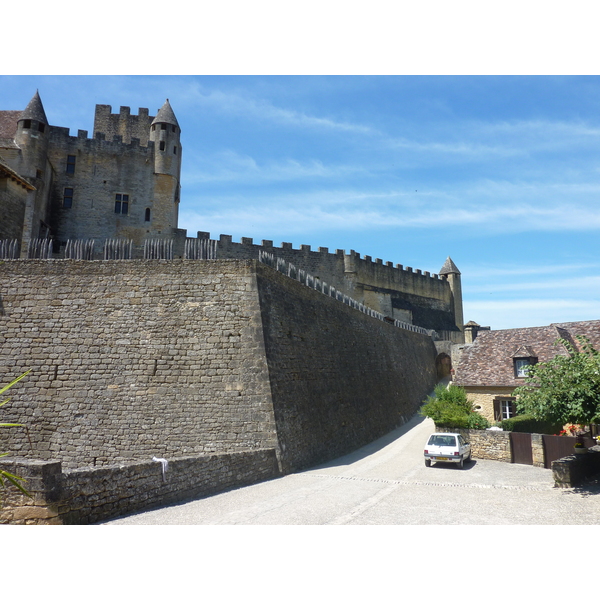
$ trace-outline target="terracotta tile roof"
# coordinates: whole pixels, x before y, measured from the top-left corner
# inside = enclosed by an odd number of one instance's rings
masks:
[[[14,139],[17,129],[17,122],[23,111],[11,111],[5,110],[0,112],[0,139],[4,138],[10,140]]]
[[[554,345],[558,337],[566,339],[578,347],[575,335],[586,335],[596,348],[600,349],[600,320],[554,324],[548,326],[492,331],[481,331],[473,343],[465,347],[456,370],[454,381],[459,386],[518,386],[524,384],[524,378],[515,378],[514,358],[537,358],[537,362],[544,362],[560,354],[566,355],[567,352],[562,345]]]

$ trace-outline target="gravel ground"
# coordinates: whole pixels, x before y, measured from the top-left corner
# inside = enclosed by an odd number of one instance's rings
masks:
[[[551,470],[530,466],[475,459],[461,471],[453,465],[435,464],[430,468],[424,467],[423,448],[428,435],[435,429],[431,420],[416,416],[410,422],[379,440],[353,453],[310,470],[203,499],[109,521],[102,525],[346,525],[581,525],[600,524],[600,484],[594,483],[579,489],[554,489]]]

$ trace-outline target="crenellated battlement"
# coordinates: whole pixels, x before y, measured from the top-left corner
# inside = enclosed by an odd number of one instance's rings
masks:
[[[155,142],[148,139],[143,143],[139,137],[130,137],[128,141],[124,142],[122,134],[113,134],[109,140],[106,133],[102,132],[95,132],[94,137],[89,137],[89,132],[86,130],[78,130],[76,136],[71,136],[69,128],[50,126],[50,135],[53,143],[60,147],[75,147],[87,152],[104,152],[111,153],[140,151],[140,153],[147,155],[153,155],[155,151]]]
[[[253,238],[242,237],[240,242],[234,242],[231,235],[221,234],[218,240],[213,240],[216,246],[216,257],[222,259],[258,259],[261,252],[268,252],[277,258],[290,263],[334,287],[355,300],[390,318],[437,331],[447,331],[461,336],[462,321],[457,320],[455,307],[462,304],[462,298],[455,297],[455,292],[447,276],[406,266],[366,255],[361,256],[357,251],[338,249],[331,253],[327,247],[319,247],[314,251],[310,245],[302,244],[297,248],[287,241],[276,247],[272,240],[264,240],[255,244]],[[210,240],[210,232],[198,232],[197,237],[202,240]]]
[[[406,275],[419,276],[427,279],[440,280],[440,276],[436,273],[421,270],[388,261],[384,262],[380,257],[374,259],[369,255],[362,255],[354,250],[347,252],[343,249],[338,249],[334,252],[330,252],[328,247],[320,247],[313,251],[311,245],[302,244],[297,248],[293,248],[293,244],[288,242],[281,242],[279,246],[275,246],[272,240],[264,240],[255,244],[253,238],[241,237],[239,242],[234,242],[232,235],[221,234],[218,241],[219,246],[234,252],[238,245],[243,253],[253,249],[258,252],[262,250],[279,250],[292,253],[294,256],[318,258],[326,257],[335,260],[343,259],[349,264],[353,264],[346,259],[351,258],[357,265],[362,265],[366,268],[382,273],[400,273]],[[197,237],[201,239],[210,239],[210,232],[198,232]]]

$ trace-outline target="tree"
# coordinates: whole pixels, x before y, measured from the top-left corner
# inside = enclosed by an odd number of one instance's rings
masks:
[[[6,487],[6,480],[24,494],[30,497],[30,495],[24,487],[22,483],[25,479],[9,472],[0,469],[0,484],[2,487]],[[0,391],[0,395],[4,394],[9,389],[27,375],[31,371],[27,371],[15,379],[3,388]],[[19,427],[24,425],[14,423],[0,423],[0,427]],[[4,405],[10,401],[10,398],[0,402],[0,407]],[[8,455],[8,453],[0,454],[0,458]]]
[[[559,355],[548,361],[531,366],[528,371],[526,384],[515,392],[518,412],[530,414],[537,419],[563,425],[567,423],[587,424],[600,422],[600,352],[593,347],[588,338],[578,335],[576,337],[582,347],[580,352],[567,340],[560,338],[554,343],[563,345],[567,351],[568,355]]]
[[[483,416],[475,412],[473,404],[467,397],[465,389],[461,387],[452,385],[448,387],[441,384],[434,389],[434,396],[429,399],[421,409],[421,414],[432,419],[436,425],[459,428],[470,429],[484,429],[490,426]]]

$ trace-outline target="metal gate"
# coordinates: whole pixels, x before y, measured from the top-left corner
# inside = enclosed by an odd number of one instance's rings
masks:
[[[533,465],[533,455],[532,450],[531,435],[530,433],[510,432],[510,439],[512,462],[527,465]]]
[[[574,451],[574,445],[577,441],[576,437],[568,436],[543,435],[542,439],[544,450],[544,468],[551,468],[552,461],[571,455]]]

